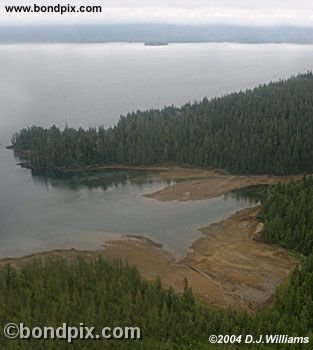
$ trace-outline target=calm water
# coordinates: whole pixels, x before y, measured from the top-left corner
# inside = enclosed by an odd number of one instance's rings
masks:
[[[23,126],[28,126],[32,123],[49,126],[53,123],[63,127],[67,123],[72,126],[96,126],[100,124],[107,126],[117,121],[120,115],[135,110],[174,104],[179,105],[207,96],[211,97],[246,88],[313,69],[313,46],[267,44],[263,45],[219,44],[175,44],[167,46],[153,47],[140,44],[40,45],[0,45],[0,144],[6,144],[11,133]]]
[[[87,172],[83,174],[56,179],[37,176],[32,176],[30,171],[17,166],[12,151],[0,150],[1,177],[0,218],[0,257],[13,256],[57,248],[98,248],[101,243],[108,238],[117,237],[121,234],[135,234],[144,235],[164,244],[167,249],[178,255],[182,255],[187,249],[192,241],[199,236],[197,229],[211,222],[215,222],[239,209],[253,205],[255,201],[237,196],[224,196],[210,200],[181,203],[177,201],[166,203],[143,197],[143,193],[150,193],[163,187],[169,183],[162,181],[153,181],[149,173],[130,171]]]
[[[54,123],[58,125],[83,126],[110,125],[117,121],[120,115],[138,109],[161,107],[166,104],[180,105],[190,100],[199,99],[205,96],[212,97],[313,69],[313,46],[289,45],[190,44],[181,44],[158,47],[150,47],[137,44],[98,44],[90,45],[0,45],[0,146],[8,144],[11,133],[22,127],[37,124],[48,126]],[[32,176],[30,171],[18,167],[11,151],[0,149],[0,257],[13,256],[55,248],[96,248],[104,239],[124,233],[143,234],[165,244],[166,248],[181,255],[199,234],[197,229],[252,204],[240,196],[226,196],[207,201],[162,203],[143,197],[142,193],[149,193],[164,187],[166,183],[151,181],[149,174],[130,172],[107,172],[87,174],[58,180]]]

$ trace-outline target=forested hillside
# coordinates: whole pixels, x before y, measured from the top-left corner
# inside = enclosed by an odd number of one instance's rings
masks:
[[[163,289],[159,281],[151,283],[142,280],[139,276],[137,270],[120,263],[110,264],[100,259],[92,264],[80,260],[72,266],[63,261],[49,262],[44,265],[38,262],[27,265],[19,271],[9,267],[0,269],[0,320],[2,325],[13,322],[18,324],[22,322],[28,327],[44,326],[59,327],[65,322],[70,326],[79,327],[81,322],[90,327],[96,327],[96,332],[100,334],[102,327],[140,327],[142,332],[142,340],[73,340],[73,344],[68,344],[66,340],[50,340],[32,339],[13,340],[0,336],[0,349],[77,349],[127,349],[146,350],[161,349],[166,350],[175,349],[179,350],[184,349],[226,349],[222,344],[210,345],[208,337],[213,334],[230,334],[241,335],[252,334],[257,340],[261,334],[278,334],[313,337],[313,298],[312,294],[313,278],[313,260],[311,256],[306,261],[301,271],[297,270],[281,292],[274,307],[265,312],[261,312],[254,316],[241,312],[225,311],[213,309],[194,300],[188,287],[181,296],[172,290]],[[275,344],[275,349],[311,349],[310,345]],[[247,345],[239,343],[237,349],[268,349],[269,345]]]
[[[287,184],[280,184],[271,188],[264,201],[262,208],[262,215],[265,219],[265,223],[263,233],[263,239],[270,243],[277,243],[289,249],[293,249],[305,255],[313,254],[313,178],[308,176],[304,181],[295,183],[291,182]]]
[[[116,126],[106,129],[102,127],[87,130],[67,128],[62,131],[55,126],[48,129],[35,126],[21,131],[12,137],[12,143],[15,148],[32,150],[31,167],[36,168],[51,168],[58,166],[80,165],[102,163],[152,164],[157,163],[175,162],[199,166],[206,166],[225,169],[234,173],[262,173],[283,174],[313,172],[313,73],[309,72],[286,80],[268,84],[243,92],[235,93],[219,98],[188,104],[180,108],[169,107],[159,110],[139,111],[120,118]]]
[[[279,243],[288,242],[288,247],[304,255],[302,265],[295,270],[289,280],[280,288],[274,305],[265,311],[260,310],[256,315],[248,315],[243,312],[224,311],[211,308],[195,300],[186,283],[183,294],[177,294],[171,289],[164,289],[159,279],[152,283],[142,280],[136,269],[119,262],[112,264],[100,259],[92,263],[79,260],[72,265],[62,262],[48,262],[44,265],[37,262],[27,265],[18,270],[8,266],[0,269],[0,320],[3,325],[9,322],[23,322],[30,326],[46,325],[56,326],[65,322],[73,326],[77,325],[81,322],[99,328],[103,326],[136,326],[141,327],[143,339],[139,341],[113,341],[77,340],[70,344],[63,340],[10,340],[0,336],[0,349],[161,349],[257,349],[312,349],[312,344],[253,345],[241,344],[236,347],[219,345],[210,345],[208,338],[211,334],[250,334],[256,337],[262,334],[278,334],[303,337],[308,336],[313,340],[313,261],[312,248],[300,242],[312,242],[313,232],[309,223],[313,216],[312,200],[308,198],[313,195],[313,178],[308,178],[298,184],[292,183],[271,188],[266,194],[261,214],[265,220],[264,238]]]

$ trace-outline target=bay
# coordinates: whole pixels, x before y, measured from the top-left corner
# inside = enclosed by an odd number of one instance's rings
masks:
[[[0,257],[16,256],[58,248],[73,248],[96,249],[105,240],[125,234],[143,235],[163,244],[165,248],[177,255],[184,255],[191,243],[200,235],[197,229],[228,216],[235,211],[256,204],[254,200],[240,196],[224,196],[204,201],[163,203],[141,196],[163,188],[168,182],[152,180],[150,173],[131,171],[111,171],[81,174],[64,178],[49,178],[42,176],[33,176],[29,170],[18,167],[12,151],[4,149],[14,131],[35,124],[45,126],[56,125],[62,127],[66,124],[76,127],[85,127],[102,125],[109,126],[117,122],[120,115],[139,109],[159,108],[165,105],[179,105],[206,97],[212,97],[247,88],[313,69],[313,46],[274,44],[257,45],[235,44],[178,44],[154,47],[137,44],[113,44],[0,45],[0,205]]]

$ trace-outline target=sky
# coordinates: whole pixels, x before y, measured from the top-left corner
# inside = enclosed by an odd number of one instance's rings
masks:
[[[0,24],[4,25],[11,24],[44,24],[103,23],[163,23],[197,25],[210,24],[227,24],[261,26],[278,25],[313,26],[313,0],[2,0],[0,6]],[[85,5],[102,5],[102,14],[82,14],[72,13],[60,15],[56,14],[9,14],[4,11],[4,5],[29,5],[34,3],[41,5],[65,5],[69,4],[78,6]]]

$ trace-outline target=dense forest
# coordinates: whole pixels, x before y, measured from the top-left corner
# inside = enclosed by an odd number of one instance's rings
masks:
[[[270,243],[277,243],[286,248],[295,250],[305,255],[308,255],[313,252],[313,177],[307,177],[301,182],[285,184],[279,184],[273,187],[268,193],[263,203],[262,212],[265,222],[263,233],[263,239]]]
[[[291,345],[293,344],[257,345],[237,344],[237,346],[210,345],[208,338],[211,334],[259,335],[264,334],[278,334],[303,337],[309,336],[313,342],[313,259],[312,248],[313,232],[311,223],[313,219],[313,178],[309,177],[298,183],[281,184],[268,190],[264,197],[260,215],[264,220],[263,238],[269,241],[284,245],[298,253],[302,260],[301,264],[279,290],[274,304],[265,310],[261,310],[254,315],[228,310],[219,310],[211,308],[195,300],[186,280],[183,293],[179,294],[170,289],[163,288],[159,278],[153,283],[142,280],[136,268],[129,266],[124,262],[109,263],[101,258],[93,262],[79,260],[73,263],[58,261],[35,262],[27,264],[18,270],[6,265],[0,269],[0,320],[2,325],[11,322],[23,322],[30,326],[46,325],[57,326],[65,322],[73,326],[77,325],[81,322],[99,328],[105,326],[139,326],[142,331],[142,340],[130,341],[114,340],[77,340],[70,344],[63,340],[9,340],[4,337],[0,338],[0,349],[132,349],[180,349],[259,349],[311,349],[313,344]]]
[[[106,163],[122,163],[135,165],[174,162],[199,166],[205,166],[223,169],[233,173],[270,173],[274,174],[311,173],[313,169],[313,73],[309,72],[289,79],[260,86],[252,90],[248,90],[209,100],[205,98],[201,102],[189,103],[180,108],[166,107],[161,110],[138,111],[121,118],[115,126],[107,129],[103,127],[77,130],[67,127],[62,131],[54,125],[48,129],[34,126],[23,130],[13,135],[12,142],[14,148],[31,150],[31,159],[29,165],[34,169],[51,169],[57,167]]]

